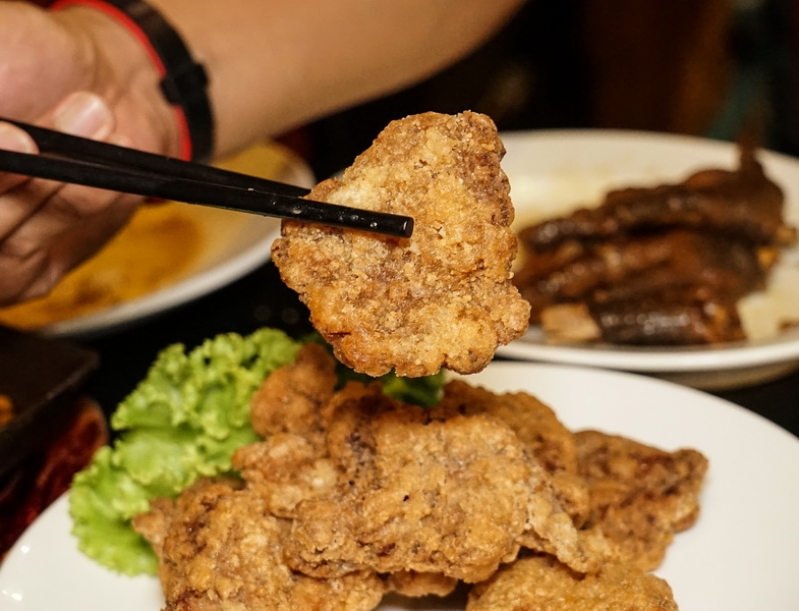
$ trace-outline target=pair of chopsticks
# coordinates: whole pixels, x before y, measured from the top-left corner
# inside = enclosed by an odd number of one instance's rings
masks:
[[[309,191],[301,187],[87,139],[0,117],[0,121],[8,122],[26,131],[39,147],[39,155],[0,150],[0,171],[167,200],[171,200],[300,221],[341,227],[400,237],[409,237],[413,230],[413,219],[409,217],[308,200],[303,198]]]

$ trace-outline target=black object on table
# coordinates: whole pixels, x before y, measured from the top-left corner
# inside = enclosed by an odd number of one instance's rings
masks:
[[[17,469],[18,465],[47,447],[65,427],[74,414],[73,403],[81,387],[98,365],[98,355],[86,347],[64,340],[43,338],[0,326],[0,394],[10,403],[12,416],[7,422],[0,418],[0,501],[3,496],[3,478]]]
[[[232,332],[247,334],[265,326],[280,328],[293,337],[299,337],[312,331],[307,310],[299,301],[295,293],[283,284],[274,265],[270,262],[241,279],[203,298],[149,320],[84,343],[98,351],[101,356],[100,366],[88,383],[87,393],[100,403],[106,413],[110,413],[144,376],[158,352],[169,344],[180,342],[190,348],[219,333]],[[782,378],[754,386],[711,393],[761,415],[799,437],[799,370]]]

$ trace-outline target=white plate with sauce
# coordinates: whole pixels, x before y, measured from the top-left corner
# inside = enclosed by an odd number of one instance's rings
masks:
[[[526,391],[534,394],[551,406],[564,424],[572,430],[589,428],[624,435],[671,452],[684,446],[701,450],[709,460],[709,470],[701,498],[701,514],[695,525],[676,536],[656,574],[669,582],[681,611],[750,611],[754,609],[792,611],[799,608],[799,523],[799,440],[776,425],[736,405],[695,390],[644,376],[596,369],[542,364],[497,362],[469,379],[497,391]],[[11,611],[160,611],[163,601],[157,579],[144,576],[130,578],[111,573],[79,553],[71,536],[66,497],[60,498],[23,534],[0,567],[0,610]],[[390,596],[379,609],[383,611],[462,611],[463,597],[407,599]]]
[[[738,154],[735,144],[679,135],[606,130],[557,130],[549,131],[509,132],[501,135],[508,152],[502,163],[511,183],[511,194],[516,210],[515,229],[568,213],[578,207],[597,205],[609,189],[631,186],[649,186],[680,181],[696,170],[716,167],[732,169],[737,168]],[[642,347],[587,344],[559,345],[548,343],[541,329],[534,326],[520,339],[497,350],[500,355],[520,359],[598,367],[646,373],[699,388],[715,390],[749,385],[775,378],[799,367],[799,327],[780,329],[781,322],[788,319],[799,320],[799,246],[783,251],[781,260],[772,271],[767,291],[746,297],[739,305],[749,340],[719,345],[678,347]],[[789,224],[799,227],[799,160],[763,150],[758,156],[768,176],[784,190],[786,197],[784,215]]]
[[[102,251],[71,273],[45,298],[0,309],[0,323],[17,328],[35,330],[50,336],[95,336],[184,304],[237,280],[269,260],[272,243],[279,233],[280,219],[187,204],[170,202],[142,206],[129,223]],[[310,188],[315,184],[313,175],[306,163],[290,150],[275,142],[256,145],[240,154],[219,164],[226,169]]]

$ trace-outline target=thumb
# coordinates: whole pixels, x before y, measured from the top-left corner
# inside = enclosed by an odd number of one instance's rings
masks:
[[[31,137],[23,130],[9,123],[0,121],[0,149],[17,152],[33,154],[38,152],[37,146]],[[27,180],[27,177],[21,175],[0,173],[0,194]]]

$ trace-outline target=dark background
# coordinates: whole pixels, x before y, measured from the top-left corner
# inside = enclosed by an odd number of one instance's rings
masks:
[[[501,131],[567,128],[618,128],[692,134],[733,141],[744,126],[757,128],[764,147],[799,156],[799,105],[797,101],[797,44],[799,0],[532,0],[495,38],[451,68],[409,89],[326,117],[280,138],[306,157],[317,177],[323,178],[350,164],[390,120],[423,111],[456,112],[468,109],[491,115]],[[275,326],[297,336],[310,330],[306,310],[281,280],[270,262],[243,279],[179,309],[101,337],[80,339],[101,354],[101,367],[90,380],[88,391],[108,413],[137,384],[160,349],[176,341],[191,347],[219,332],[248,333],[261,326]],[[757,412],[799,435],[799,372],[778,380],[743,389],[716,393]]]
[[[528,3],[505,29],[472,55],[436,76],[412,88],[322,119],[302,130],[304,153],[319,177],[327,176],[352,162],[389,120],[428,110],[451,113],[468,109],[489,114],[502,130],[570,128],[612,128],[674,132],[734,141],[743,125],[758,127],[763,145],[789,154],[799,153],[796,35],[799,31],[799,3],[795,0],[646,0],[534,0]]]

